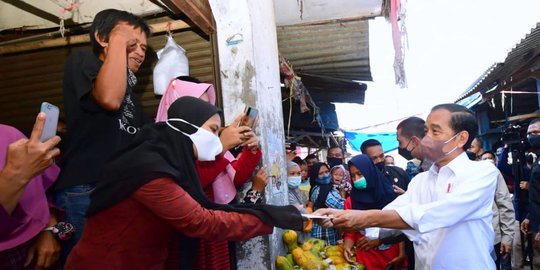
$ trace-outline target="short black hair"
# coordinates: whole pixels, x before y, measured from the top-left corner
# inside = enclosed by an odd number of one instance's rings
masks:
[[[301,157],[297,156],[293,158],[292,161],[299,165],[305,165],[307,164],[304,160],[303,161]]]
[[[478,133],[478,125],[474,114],[472,111],[461,105],[456,104],[452,103],[443,104],[437,105],[432,108],[431,112],[439,110],[446,110],[451,113],[450,126],[455,133],[463,131],[467,131],[469,136],[467,141],[462,148],[464,150],[468,149],[474,139]]]
[[[494,157],[496,158],[497,157],[493,151],[489,150],[485,151],[479,156],[481,157],[485,155],[486,154],[490,154]]]
[[[327,155],[329,154],[331,149],[339,149],[343,155],[344,153],[344,152],[342,148],[338,146],[334,145],[334,146],[329,147],[327,151]]]
[[[529,124],[530,125],[534,124],[538,122],[540,122],[540,118],[535,118],[531,120]]]
[[[366,152],[367,148],[374,146],[382,146],[382,145],[378,140],[374,139],[368,139],[362,143],[360,148],[362,153],[365,154],[366,154]]]
[[[484,142],[482,138],[480,136],[476,136],[475,139],[477,140],[481,147],[483,147],[483,142]]]
[[[393,158],[391,159],[395,160],[394,157],[390,155],[388,155],[384,156],[385,160],[387,158]]]
[[[415,136],[421,139],[425,136],[425,121],[422,119],[418,117],[414,116],[412,116],[400,122],[396,128],[396,130],[402,129],[401,130],[401,135],[408,139],[409,139],[413,136]]]
[[[310,159],[317,159],[318,161],[318,157],[317,156],[313,154],[311,154],[307,155],[304,159],[306,161]]]
[[[98,36],[103,39],[107,41],[109,40],[109,35],[114,27],[120,22],[125,22],[129,25],[133,26],[137,29],[141,29],[145,34],[148,39],[151,35],[151,29],[149,25],[141,18],[132,13],[125,11],[113,9],[106,9],[101,11],[96,14],[90,28],[90,41],[94,54],[99,55],[103,51],[103,47],[98,43],[94,35],[97,31]]]

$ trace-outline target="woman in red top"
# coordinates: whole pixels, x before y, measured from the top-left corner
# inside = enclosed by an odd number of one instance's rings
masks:
[[[214,161],[196,161],[197,172],[203,189],[208,198],[214,202],[222,204],[232,203],[236,195],[236,190],[245,184],[251,177],[262,156],[261,152],[258,146],[258,138],[250,128],[245,126],[239,126],[240,116],[230,125],[221,131],[220,140],[223,145],[223,154],[218,155]],[[167,111],[172,103],[179,98],[185,96],[195,97],[215,105],[216,99],[215,89],[211,84],[203,83],[195,78],[187,76],[182,76],[172,79],[160,102],[157,113],[156,122],[166,121],[168,116]],[[219,241],[215,239],[207,240],[202,239],[199,243],[196,261],[195,270],[227,270],[231,269],[230,245],[228,241]],[[261,198],[260,192],[265,188],[260,183],[256,184],[254,179],[254,187],[246,193],[252,197],[247,196],[245,200]],[[242,152],[236,160],[229,150],[239,145],[243,147]],[[177,252],[177,248],[173,242],[170,249],[171,256]],[[171,268],[177,259],[170,257]],[[233,247],[232,252],[236,252]]]
[[[345,209],[365,210],[374,209],[381,209],[393,200],[396,196],[391,185],[387,179],[376,167],[368,156],[364,155],[357,155],[350,160],[348,164],[353,185],[350,196],[345,201]],[[357,247],[356,252],[356,260],[366,266],[366,269],[385,270],[391,263],[395,269],[401,269],[404,258],[405,260],[404,246],[400,247],[400,244],[382,244],[368,250],[363,250]],[[353,254],[352,247],[360,240],[366,237],[363,233],[344,233],[344,253],[346,260],[350,261]]]
[[[181,97],[170,106],[168,121],[145,126],[132,144],[115,155],[103,172],[104,177],[92,195],[92,201],[88,210],[88,219],[81,239],[70,254],[65,269],[101,269],[165,269],[169,243],[178,232],[182,235],[180,259],[181,269],[192,269],[194,256],[199,239],[236,240],[244,240],[259,235],[271,233],[273,226],[298,230],[302,228],[302,219],[298,210],[293,206],[249,205],[232,206],[215,204],[209,201],[202,190],[195,168],[195,159],[203,161],[211,160],[220,152],[222,147],[217,135],[220,125],[220,110],[208,103],[193,97]]]

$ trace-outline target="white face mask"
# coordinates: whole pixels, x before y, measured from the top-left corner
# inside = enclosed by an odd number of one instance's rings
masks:
[[[299,186],[301,182],[301,176],[289,176],[287,180],[288,182],[288,186],[292,188],[295,188]]]
[[[495,160],[491,159],[484,159],[486,160],[494,165],[496,165],[495,162]]]
[[[217,155],[221,154],[223,147],[218,137],[212,133],[202,128],[192,124],[182,119],[178,118],[171,118],[166,121],[166,124],[173,129],[187,136],[191,139],[197,150],[198,156],[198,161],[214,161]],[[198,130],[191,135],[184,132],[175,127],[168,122],[173,121],[182,122],[192,126]]]

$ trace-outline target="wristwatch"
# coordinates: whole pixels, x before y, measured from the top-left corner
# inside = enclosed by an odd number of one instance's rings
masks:
[[[72,235],[75,230],[74,226],[70,223],[64,222],[59,222],[53,226],[47,227],[43,230],[45,231],[49,231],[54,235],[60,240],[68,240]]]

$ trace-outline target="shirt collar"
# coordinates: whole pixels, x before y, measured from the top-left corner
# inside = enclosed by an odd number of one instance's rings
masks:
[[[437,166],[434,162],[433,164],[430,168],[430,172],[435,174],[435,176],[439,174],[441,170],[448,169],[456,175],[460,172],[466,170],[467,166],[466,167],[466,163],[470,162],[469,158],[465,152],[463,152],[452,160],[447,164],[439,169],[438,173],[437,170]]]

